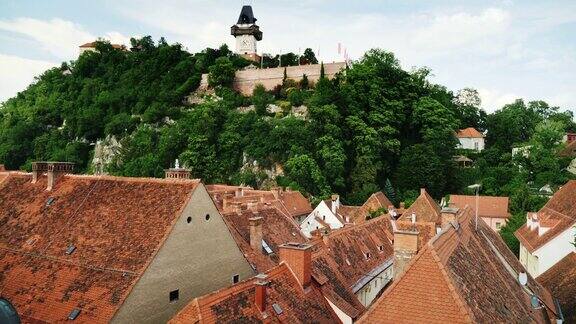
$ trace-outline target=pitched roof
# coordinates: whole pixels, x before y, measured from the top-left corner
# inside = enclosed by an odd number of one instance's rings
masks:
[[[250,204],[257,204],[261,206],[272,206],[278,209],[294,218],[311,213],[313,209],[307,198],[298,191],[285,190],[278,188],[269,191],[263,190],[256,190],[250,187],[225,185],[219,184],[207,185],[206,187],[220,212],[226,212],[233,211],[235,206],[239,207],[246,210]]]
[[[564,148],[559,151],[558,155],[562,157],[574,157],[576,154],[576,141],[573,141],[566,144],[565,144]]]
[[[331,258],[338,264],[339,270],[344,276],[350,288],[362,281],[373,270],[392,258],[393,250],[389,229],[389,219],[381,216],[358,225],[350,226],[334,231],[323,237],[323,241]],[[367,259],[367,253],[371,255]]]
[[[285,262],[265,272],[269,283],[266,287],[266,307],[264,312],[259,311],[255,303],[255,284],[257,279],[253,278],[235,285],[195,299],[177,314],[169,323],[175,324],[182,323],[256,323],[260,322],[273,323],[300,323],[304,322],[327,323],[338,323],[339,319],[323,296],[319,288],[313,285],[304,291],[293,273]],[[282,312],[279,314],[274,310],[273,305],[278,305]]]
[[[478,212],[479,216],[483,217],[496,218],[507,218],[511,215],[508,211],[509,199],[508,197],[480,196],[478,196],[478,205],[479,209]],[[450,203],[454,205],[459,208],[464,208],[467,204],[475,212],[476,206],[476,196],[464,195],[450,195]]]
[[[30,321],[56,322],[65,320],[75,307],[81,310],[80,320],[88,322],[106,322],[110,320],[162,245],[177,218],[195,189],[199,185],[198,181],[178,181],[66,175],[58,178],[58,183],[52,191],[46,191],[46,177],[40,177],[37,183],[31,183],[31,175],[11,173],[0,187],[0,294],[8,298],[22,315]],[[70,244],[76,246],[72,254],[65,254]]]
[[[543,208],[538,211],[535,215],[539,221],[541,226],[550,228],[540,236],[538,229],[531,229],[526,223],[516,231],[515,235],[522,244],[528,251],[532,252],[538,249],[561,233],[568,229],[576,223],[576,208],[573,207],[576,205],[576,180],[570,180],[556,192]]]
[[[482,138],[485,136],[473,127],[469,127],[469,128],[459,130],[456,135],[456,137],[461,138]]]
[[[238,19],[237,24],[254,24],[257,20],[254,16],[252,8],[250,5],[244,5],[241,10],[241,12]]]
[[[81,48],[95,48],[97,43],[98,42],[88,42],[90,43],[86,43],[79,46]],[[112,47],[118,49],[125,49],[126,47],[125,45],[117,44],[111,44]]]
[[[558,299],[564,316],[566,323],[576,323],[576,252],[571,252],[557,263],[541,275],[537,277],[537,281],[550,290],[553,296]]]
[[[401,220],[410,221],[413,212],[416,216],[416,222],[433,222],[440,226],[441,222],[441,211],[440,207],[432,197],[427,193],[425,189],[421,189],[420,195],[413,203],[410,207],[405,210],[399,218]]]
[[[269,207],[256,210],[245,210],[239,213],[235,212],[231,212],[223,213],[222,215],[234,238],[240,248],[252,265],[256,267],[257,271],[261,272],[275,266],[279,261],[278,254],[279,250],[277,246],[291,242],[300,243],[305,243],[307,240],[300,231],[298,224],[292,218],[275,208]],[[250,245],[250,229],[249,218],[254,217],[263,217],[262,225],[263,239],[272,250],[273,254],[267,255],[262,250],[258,251],[254,251]]]
[[[517,322],[546,323],[550,314],[543,309],[532,309],[529,294],[520,285],[517,280],[517,273],[526,271],[499,236],[482,219],[478,224],[478,230],[474,230],[473,213],[466,207],[459,216],[459,227],[448,224],[443,228],[442,232],[426,244],[416,257],[410,263],[407,269],[371,307],[359,321],[367,323],[444,323],[448,322],[461,323],[468,322],[491,323]],[[548,306],[553,306],[550,293],[528,275],[527,288],[544,300]]]
[[[352,220],[357,224],[363,223],[366,219],[366,218],[370,213],[379,209],[383,208],[387,209],[388,207],[393,205],[383,192],[379,191],[371,195],[361,207],[353,213]]]

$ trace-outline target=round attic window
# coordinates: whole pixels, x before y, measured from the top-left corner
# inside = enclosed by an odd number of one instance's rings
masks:
[[[210,215],[208,214],[206,214],[205,218],[207,222],[210,218]]]
[[[191,223],[192,219],[193,218],[189,216],[188,218],[187,216],[187,223]]]

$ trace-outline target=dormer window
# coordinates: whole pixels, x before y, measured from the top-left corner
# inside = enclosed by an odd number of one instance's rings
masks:
[[[365,257],[367,260],[371,258],[371,256],[370,252],[366,252],[365,255]]]
[[[378,248],[380,252],[383,252],[384,250],[384,246],[382,245],[381,244]]]

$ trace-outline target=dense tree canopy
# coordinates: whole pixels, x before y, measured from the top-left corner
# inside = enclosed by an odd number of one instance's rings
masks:
[[[298,82],[287,78],[272,92],[258,85],[249,98],[230,90],[235,71],[251,64],[224,46],[194,54],[184,51],[179,44],[169,45],[163,38],[155,44],[150,37],[131,40],[131,51],[122,51],[100,41],[95,52],[85,52],[77,60],[47,71],[25,90],[1,105],[0,113],[0,162],[12,169],[28,169],[33,160],[61,160],[77,162],[81,172],[90,172],[95,142],[113,136],[121,142],[120,152],[107,167],[107,171],[117,175],[161,177],[164,170],[177,158],[207,183],[221,182],[262,186],[274,184],[293,187],[318,200],[338,192],[346,203],[361,203],[374,191],[383,190],[396,202],[413,200],[422,186],[437,198],[452,193],[465,193],[468,185],[481,182],[481,194],[510,196],[513,219],[501,232],[512,247],[517,247],[512,231],[522,224],[525,211],[538,209],[545,200],[537,194],[537,189],[546,184],[557,187],[572,177],[565,170],[568,161],[558,157],[563,133],[576,130],[571,113],[562,112],[542,101],[525,102],[518,100],[491,114],[483,112],[477,90],[466,88],[454,94],[445,87],[428,82],[429,69],[404,70],[392,53],[373,49],[330,80],[323,76],[314,84],[306,78]],[[466,126],[487,132],[487,149],[480,153],[456,151],[455,131]],[[316,63],[317,59],[310,48],[300,57],[292,53],[263,56],[262,66],[269,67]],[[204,72],[215,92],[198,103],[189,104],[186,99],[198,86]],[[453,156],[463,154],[474,160],[474,168],[460,168],[453,161]],[[529,154],[511,157],[512,148],[525,145]],[[291,112],[297,107],[306,111],[304,119]]]

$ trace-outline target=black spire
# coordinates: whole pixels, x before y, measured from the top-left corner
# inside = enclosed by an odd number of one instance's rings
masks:
[[[253,24],[258,20],[254,17],[252,8],[250,5],[246,5],[242,7],[242,8],[237,24]]]

